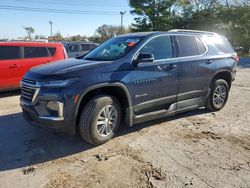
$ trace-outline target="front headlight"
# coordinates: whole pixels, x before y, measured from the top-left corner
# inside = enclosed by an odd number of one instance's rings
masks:
[[[78,78],[73,78],[71,79],[62,80],[58,80],[48,81],[40,82],[37,84],[41,87],[57,88],[67,87],[78,80]]]

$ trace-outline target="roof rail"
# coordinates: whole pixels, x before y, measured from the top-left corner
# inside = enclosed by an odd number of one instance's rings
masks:
[[[188,32],[197,33],[201,33],[215,35],[220,35],[214,32],[204,31],[199,30],[195,30],[181,29],[171,29],[173,30],[169,30],[169,32]]]

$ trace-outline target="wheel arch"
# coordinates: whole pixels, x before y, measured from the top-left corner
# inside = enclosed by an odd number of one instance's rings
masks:
[[[122,109],[123,120],[130,126],[132,126],[133,122],[132,121],[132,102],[129,90],[127,88],[124,84],[120,83],[104,83],[93,86],[92,86],[86,89],[79,97],[75,112],[75,115],[77,126],[79,122],[79,117],[85,105],[89,100],[95,96],[105,94],[110,95],[116,98],[120,102]]]
[[[219,79],[223,79],[228,83],[229,89],[231,88],[232,76],[231,72],[228,70],[223,70],[221,71],[216,73],[213,77],[210,84],[210,89],[212,85],[215,80]]]

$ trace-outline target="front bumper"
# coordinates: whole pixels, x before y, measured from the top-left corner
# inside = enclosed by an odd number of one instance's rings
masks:
[[[23,114],[24,119],[32,125],[37,126],[35,127],[40,127],[62,133],[71,135],[75,134],[76,121],[69,121],[65,120],[63,116],[50,116],[52,115],[43,116],[39,115],[36,108],[33,104],[22,99],[20,99],[20,104],[22,108]],[[61,108],[60,111],[62,110]]]

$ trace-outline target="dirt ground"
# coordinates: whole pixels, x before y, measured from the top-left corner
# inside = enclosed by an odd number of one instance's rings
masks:
[[[163,119],[138,125],[131,128],[125,127],[121,128],[117,137],[102,146],[94,147],[86,143],[78,136],[72,137],[62,136],[29,126],[22,118],[21,110],[19,106],[19,99],[18,92],[1,93],[0,100],[0,187],[6,188],[21,187],[19,188],[40,187],[48,188],[57,187],[139,187],[241,187],[250,187],[250,68],[240,68],[237,73],[236,81],[233,83],[228,102],[224,109],[216,113],[212,113],[202,109]]]

